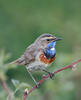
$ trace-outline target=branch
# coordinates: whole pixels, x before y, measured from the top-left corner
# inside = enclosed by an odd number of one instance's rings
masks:
[[[9,100],[14,100],[14,98],[10,89],[5,81],[0,80],[0,82],[4,90],[7,95],[8,97],[9,95]]]
[[[53,72],[53,74],[55,74],[61,71],[65,70],[69,68],[74,68],[76,64],[79,64],[77,63],[81,62],[81,59],[80,59],[76,61],[71,64],[66,66],[62,68],[57,70],[58,71]],[[27,96],[34,91],[37,87],[35,84],[29,91],[27,90],[25,90],[23,98],[23,100],[26,100]],[[50,77],[49,73],[47,76],[45,76],[40,80],[38,85],[41,85],[46,79]]]

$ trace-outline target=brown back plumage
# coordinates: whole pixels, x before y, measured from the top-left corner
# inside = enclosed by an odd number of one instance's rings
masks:
[[[44,48],[46,47],[48,43],[47,40],[43,40],[43,38],[47,37],[47,38],[51,37],[55,37],[53,35],[49,34],[44,34],[40,36],[39,36],[34,43],[29,46],[24,53],[20,58],[12,62],[11,64],[24,65],[26,65],[34,61],[35,61],[35,59],[40,50],[46,49]]]
[[[20,58],[12,62],[11,64],[24,65],[26,65],[35,60],[36,52],[37,51],[34,45],[35,44],[33,44],[29,46],[24,53]]]

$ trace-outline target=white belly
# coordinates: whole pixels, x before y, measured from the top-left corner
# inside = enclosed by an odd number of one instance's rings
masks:
[[[45,63],[41,62],[39,57],[41,53],[39,51],[39,54],[37,54],[35,62],[33,62],[26,67],[28,70],[39,70],[46,69],[44,68],[48,66],[48,64],[43,64]]]
[[[30,70],[41,70],[48,66],[48,64],[45,64],[39,61],[36,61],[32,63],[27,66],[26,68]]]

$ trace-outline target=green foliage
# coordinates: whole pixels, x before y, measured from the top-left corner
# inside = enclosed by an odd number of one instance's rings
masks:
[[[5,53],[3,49],[0,53],[0,80],[4,80],[3,81],[7,79],[6,75],[5,74],[8,69],[9,69],[9,65],[4,63],[6,62],[5,61],[9,59],[10,58],[10,54],[5,55]]]
[[[22,100],[23,93],[25,88],[30,89],[34,84],[29,75],[26,71],[25,67],[21,66],[10,65],[9,63],[16,59],[17,58],[25,51],[26,47],[32,43],[40,34],[45,33],[52,33],[52,34],[57,36],[58,37],[62,37],[63,39],[62,41],[58,42],[56,46],[57,54],[55,62],[48,68],[48,70],[53,71],[63,66],[67,65],[71,63],[77,59],[81,58],[81,0],[39,0],[10,0],[0,0],[0,75],[0,80],[2,80],[6,82],[14,95],[14,99],[17,100]],[[40,88],[33,92],[28,98],[28,100],[56,100],[80,100],[81,98],[81,71],[80,64],[77,65],[78,69],[76,71],[72,71],[68,70],[61,72],[57,74],[55,80],[46,80],[44,84],[42,84]],[[5,92],[1,85],[0,86],[0,100],[6,100],[7,97]],[[42,74],[46,74],[40,72],[40,74],[38,73],[34,74],[37,80],[41,80]],[[4,50],[1,50],[3,48],[5,48],[5,53]],[[9,56],[11,52],[12,56]]]

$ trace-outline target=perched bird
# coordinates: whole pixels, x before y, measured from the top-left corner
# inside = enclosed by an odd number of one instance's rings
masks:
[[[61,40],[61,38],[56,38],[54,35],[50,34],[43,34],[37,38],[34,43],[29,46],[26,50],[23,55],[20,55],[22,56],[18,59],[12,62],[14,64],[21,65],[25,65],[27,69],[27,70],[32,78],[36,84],[37,86],[37,83],[31,72],[32,71],[36,70],[35,71],[41,70],[46,72],[50,74],[50,78],[52,78],[53,75],[54,74],[46,70],[46,67],[50,65],[55,59],[56,55],[56,48],[55,50],[56,41]]]

